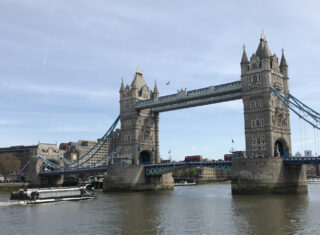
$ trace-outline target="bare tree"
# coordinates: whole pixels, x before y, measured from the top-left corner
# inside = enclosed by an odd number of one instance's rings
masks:
[[[0,154],[0,173],[6,177],[11,173],[19,171],[21,168],[21,162],[14,154],[10,153],[3,153],[5,154]]]

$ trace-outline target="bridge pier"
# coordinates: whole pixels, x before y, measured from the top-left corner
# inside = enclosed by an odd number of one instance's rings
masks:
[[[131,166],[122,166],[112,167],[108,168],[107,174],[104,179],[103,184],[103,191],[107,192],[108,191],[147,191],[167,189],[173,189],[174,183],[171,173],[161,175],[153,176],[145,176],[145,167],[142,165],[133,165]]]
[[[300,194],[307,193],[306,165],[283,165],[283,158],[254,158],[252,159],[236,159],[232,160],[232,194],[264,194],[268,193],[273,194]]]
[[[25,181],[30,183],[30,185],[35,186],[47,187],[48,186],[59,186],[63,184],[64,182],[64,176],[62,175],[57,176],[43,177],[39,175],[41,167],[43,167],[43,162],[37,157],[35,157],[31,159],[31,161],[28,174],[25,177]],[[56,157],[47,157],[47,159],[57,163],[58,164],[62,164],[58,156]]]

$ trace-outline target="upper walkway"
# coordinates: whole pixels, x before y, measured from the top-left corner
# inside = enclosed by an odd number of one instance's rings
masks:
[[[137,101],[136,105],[136,109],[141,110],[146,109],[150,109],[154,112],[161,112],[180,109],[222,102],[239,99],[241,99],[242,95],[242,88],[241,81],[235,81],[237,82],[228,83],[215,86],[211,86],[204,88],[189,91],[183,90],[178,91],[176,94],[168,95],[146,100]]]

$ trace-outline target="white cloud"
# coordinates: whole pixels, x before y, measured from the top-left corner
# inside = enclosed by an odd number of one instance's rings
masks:
[[[15,123],[15,121],[6,119],[0,119],[0,126],[5,126],[10,125]]]
[[[11,89],[11,90],[27,92],[47,95],[51,95],[58,96],[56,95],[75,96],[85,96],[94,98],[98,98],[102,97],[107,98],[117,98],[118,96],[118,91],[114,90],[103,90],[105,91],[99,90],[91,90],[83,88],[68,87],[62,86],[64,85],[59,86],[38,84],[33,84],[27,83],[29,84],[13,83],[2,83],[0,89]]]

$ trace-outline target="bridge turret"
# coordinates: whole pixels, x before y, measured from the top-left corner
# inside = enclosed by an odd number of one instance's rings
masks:
[[[268,70],[270,69],[270,59],[272,55],[267,43],[267,42],[265,39],[265,35],[262,33],[260,40],[260,42],[256,52],[256,55],[260,58],[261,62],[261,69]]]
[[[155,84],[153,94],[153,98],[157,98],[159,95],[158,86],[157,88],[157,83],[155,80]]]
[[[243,52],[240,65],[241,65],[241,74],[246,73],[249,69],[249,61],[246,53],[245,46],[244,44],[243,47]]]
[[[284,55],[284,51],[282,48],[282,55],[280,65],[279,69],[280,67],[280,72],[283,73],[284,77],[288,77],[288,66]]]
[[[119,91],[121,95],[122,96],[125,91],[124,82],[122,77],[121,81],[122,79],[121,84],[121,86]]]
[[[288,70],[288,66],[284,55],[284,51],[282,48],[282,55],[280,65],[280,71],[283,75],[284,83],[284,93],[286,97],[288,97],[289,89],[289,83]]]

